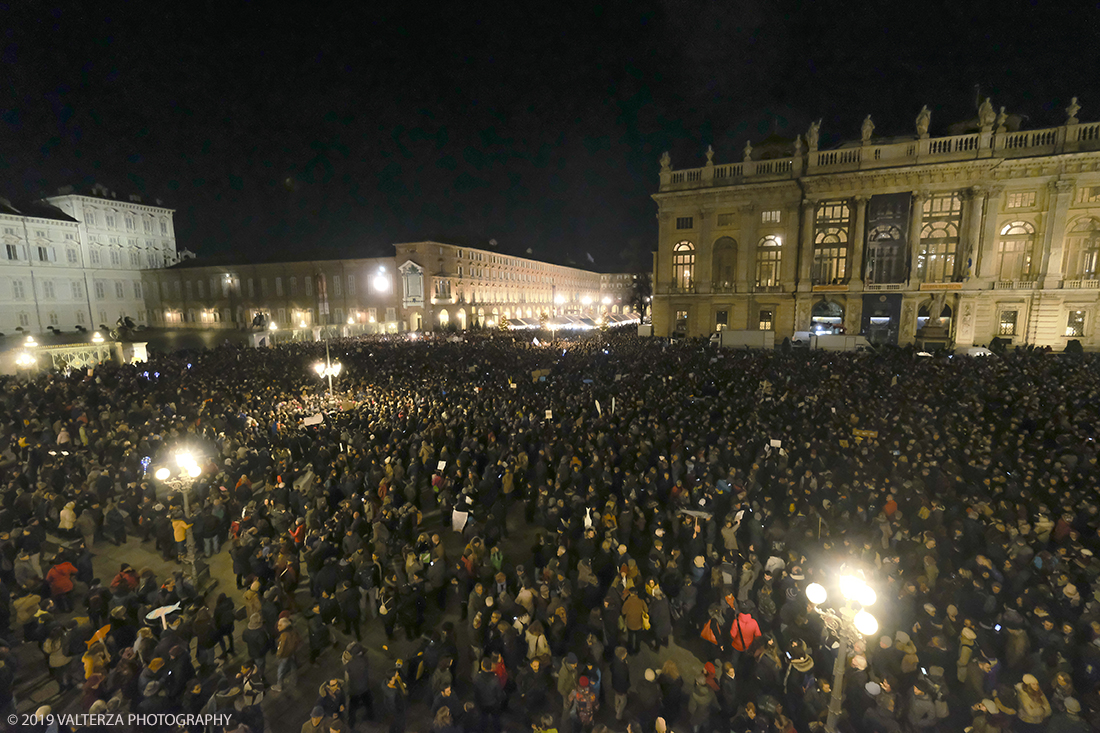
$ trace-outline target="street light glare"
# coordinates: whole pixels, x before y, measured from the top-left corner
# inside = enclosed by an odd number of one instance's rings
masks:
[[[185,468],[195,462],[189,451],[182,451],[175,454],[175,459],[179,468]]]
[[[877,600],[877,595],[873,589],[865,583],[860,590],[856,598],[857,602],[859,602],[861,606],[866,607],[873,606]]]
[[[824,603],[827,598],[827,591],[823,586],[817,583],[810,583],[806,589],[806,595],[812,604],[819,605]]]
[[[841,591],[846,600],[858,600],[860,596],[862,587],[866,586],[858,577],[851,575],[842,575],[839,580]]]
[[[155,472],[155,477],[159,480],[163,481],[168,479],[170,475],[169,469],[162,467]]]
[[[876,633],[878,629],[878,623],[874,616],[865,611],[859,611],[854,618],[854,624],[857,630],[865,636],[870,636]]]
[[[200,467],[195,463],[190,463],[185,469],[187,473],[190,477],[195,478],[199,476],[201,472]]]
[[[326,369],[324,362],[316,362],[313,367],[315,372],[320,376],[324,376]]]
[[[373,284],[376,291],[381,292],[389,292],[390,288],[390,278],[380,272],[373,280]]]

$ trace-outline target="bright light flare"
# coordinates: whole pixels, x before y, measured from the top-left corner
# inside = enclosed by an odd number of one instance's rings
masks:
[[[819,605],[825,602],[827,598],[827,591],[820,583],[810,583],[806,589],[806,595],[809,601],[815,605]]]
[[[874,616],[866,611],[860,611],[855,616],[853,621],[856,628],[859,632],[865,636],[870,636],[876,633],[879,627],[878,623]]]

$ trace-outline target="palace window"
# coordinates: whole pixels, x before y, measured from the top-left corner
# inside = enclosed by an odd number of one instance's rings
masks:
[[[692,287],[694,280],[695,251],[692,242],[682,241],[674,246],[673,253],[673,285],[678,289],[687,290]]]
[[[122,281],[115,281],[115,289],[116,299],[121,300],[125,298],[124,291],[124,287]]]
[[[1081,310],[1074,310],[1068,312],[1067,323],[1065,331],[1065,336],[1070,337],[1083,337],[1085,330],[1085,311]]]
[[[1077,203],[1100,203],[1100,186],[1086,186],[1077,188]]]
[[[728,325],[728,310],[720,310],[716,312],[715,320],[716,326],[715,330],[720,331],[725,329]]]
[[[676,220],[676,230],[689,230],[693,228],[693,217],[678,217]]]
[[[1017,327],[1018,315],[1018,310],[1003,310],[1000,315],[998,333],[1001,336],[1015,336]]]
[[[720,213],[717,217],[717,227],[728,227],[736,225],[736,213]]]
[[[13,299],[20,301],[25,300],[25,286],[23,281],[17,279],[12,281],[13,289]]]
[[[917,266],[917,275],[922,282],[952,282],[954,278],[962,208],[961,199],[955,191],[950,193],[930,195],[923,203],[923,211],[924,219],[921,234],[921,249],[918,255]]]
[[[845,280],[848,250],[850,209],[847,201],[838,200],[834,201],[824,201],[818,204],[815,213],[815,228],[814,253],[811,270],[811,281],[817,284],[839,283]]]
[[[736,241],[729,237],[722,237],[715,242],[712,255],[712,279],[717,288],[727,289],[733,286],[735,277]]]
[[[1002,227],[998,246],[999,276],[1000,281],[1028,281],[1032,275],[1032,255],[1034,247],[1035,230],[1031,224],[1021,221],[1014,221]]]
[[[777,224],[781,222],[781,210],[766,210],[761,213],[761,222],[767,224]]]
[[[774,287],[780,284],[780,272],[782,257],[782,243],[780,237],[773,235],[762,237],[757,246],[756,271],[756,287]]]
[[[66,251],[66,259],[69,264],[76,264],[78,261],[78,254],[76,250],[69,247]]]
[[[283,282],[281,277],[275,277],[275,292],[276,296],[282,296],[284,292],[283,289]],[[200,294],[201,297],[201,291]]]
[[[1068,234],[1064,268],[1065,278],[1073,280],[1096,280],[1098,276],[1098,254],[1100,254],[1100,219],[1090,217],[1077,221]]]
[[[768,331],[773,330],[774,324],[774,311],[771,309],[760,309],[758,317],[758,329],[762,331]]]
[[[55,291],[54,282],[47,280],[42,281],[43,289],[43,295],[44,299],[51,300],[55,299]]]

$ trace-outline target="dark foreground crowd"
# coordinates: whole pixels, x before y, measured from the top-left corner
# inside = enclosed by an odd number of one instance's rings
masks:
[[[600,333],[538,345],[499,334],[462,341],[386,339],[332,342],[344,366],[332,403],[322,398],[309,365],[325,350],[318,344],[153,357],[147,364],[41,376],[31,384],[9,381],[4,388],[0,574],[0,721],[28,706],[16,699],[25,679],[49,672],[63,693],[54,712],[219,714],[214,723],[182,722],[185,730],[343,733],[370,719],[390,729],[448,732],[549,731],[808,733],[826,726],[838,645],[804,591],[818,581],[838,600],[841,574],[858,576],[876,591],[879,630],[844,657],[838,727],[855,733],[1039,731],[1061,733],[1095,730],[1100,719],[1100,530],[1096,434],[1100,421],[1100,358],[1023,351],[982,359],[918,356],[908,349],[869,354],[733,352],[695,341],[676,344]],[[101,543],[147,543],[171,559],[185,556],[188,532],[202,555],[230,553],[237,587],[195,588],[183,566],[168,578],[129,564],[97,578],[91,558]],[[328,673],[305,720],[264,720],[265,700],[288,693],[307,666],[319,662]],[[202,464],[185,517],[179,498],[151,477],[182,446]],[[180,719],[161,717],[141,730],[175,729]],[[64,732],[56,721],[17,728]],[[30,664],[17,645],[39,649]],[[173,606],[163,622],[146,616]],[[700,663],[682,671],[688,653]]]

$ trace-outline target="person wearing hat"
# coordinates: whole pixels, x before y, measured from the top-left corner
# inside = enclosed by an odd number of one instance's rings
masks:
[[[299,733],[327,733],[327,727],[324,726],[325,712],[323,708],[319,706],[314,706],[310,713],[309,717],[302,725]]]
[[[571,652],[566,655],[557,673],[557,691],[561,695],[563,702],[560,725],[565,730],[570,723],[570,712],[572,705],[572,695],[578,684],[578,660],[576,655]]]
[[[717,707],[717,698],[714,691],[710,686],[705,675],[698,675],[695,680],[695,684],[688,702],[688,711],[693,733],[699,733],[706,728]]]
[[[594,724],[594,719],[599,707],[599,702],[587,676],[580,676],[577,682],[577,687],[570,696],[571,710],[571,715],[577,720],[584,731],[591,731]]]
[[[366,710],[367,719],[373,719],[374,715],[373,699],[370,690],[369,670],[368,661],[364,648],[357,641],[348,644],[342,658],[345,674],[345,688],[348,699],[348,719],[349,727],[354,728],[357,710],[362,708]]]
[[[1092,729],[1089,725],[1081,716],[1081,705],[1075,697],[1067,697],[1065,701],[1065,710],[1054,714],[1049,719],[1046,729],[1046,733],[1087,733]]]
[[[245,644],[249,657],[256,666],[262,676],[266,666],[266,656],[272,645],[272,638],[264,626],[262,616],[258,613],[254,613],[249,617],[247,629],[242,634],[242,640]]]
[[[1027,733],[1041,733],[1044,729],[1047,719],[1051,717],[1052,710],[1047,697],[1040,688],[1037,678],[1030,674],[1024,674],[1020,683],[1015,686],[1017,701],[1017,730]]]

